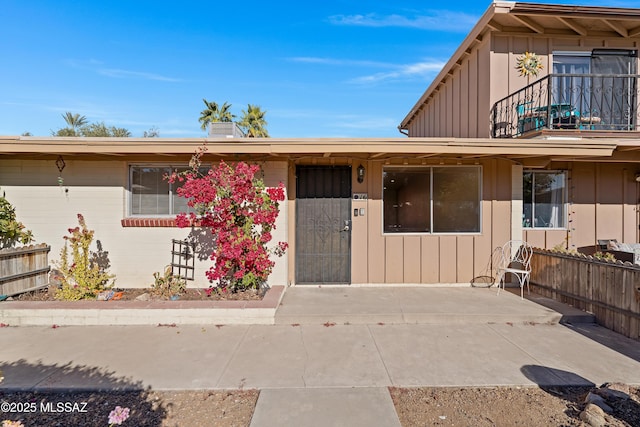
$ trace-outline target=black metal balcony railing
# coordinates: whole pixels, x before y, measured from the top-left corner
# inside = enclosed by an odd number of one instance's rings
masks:
[[[546,129],[575,129],[584,130],[637,131],[640,120],[638,104],[639,94],[638,75],[566,74],[551,74],[502,99],[495,103],[492,110],[492,137],[497,138],[508,138],[517,137],[528,132]]]

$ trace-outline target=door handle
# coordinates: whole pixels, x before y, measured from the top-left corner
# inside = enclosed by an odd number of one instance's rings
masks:
[[[343,229],[339,231],[344,232],[348,232],[350,229],[349,225],[345,225]]]

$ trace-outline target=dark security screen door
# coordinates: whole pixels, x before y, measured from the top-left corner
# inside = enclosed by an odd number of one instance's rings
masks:
[[[296,284],[350,284],[351,208],[351,167],[297,166],[296,200]]]

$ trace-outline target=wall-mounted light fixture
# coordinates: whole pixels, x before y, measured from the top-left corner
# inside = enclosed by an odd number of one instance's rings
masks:
[[[365,169],[363,165],[361,164],[360,164],[357,169],[357,179],[358,183],[363,183],[365,176]]]

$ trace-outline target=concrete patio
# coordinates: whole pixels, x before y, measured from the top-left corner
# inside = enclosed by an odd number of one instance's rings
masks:
[[[6,301],[0,302],[0,323],[16,326],[64,326],[149,325],[168,324],[185,325],[290,324],[318,324],[329,322],[340,324],[456,324],[479,323],[526,323],[551,324],[584,317],[581,322],[594,322],[591,316],[545,298],[535,297],[523,300],[508,290],[497,295],[495,288],[445,287],[355,287],[297,286],[291,287],[273,286],[262,301],[118,301],[40,302]]]
[[[594,322],[593,317],[581,311],[532,294],[523,300],[508,289],[497,294],[496,288],[447,287],[356,287],[297,286],[288,288],[275,316],[275,324],[316,324],[328,322],[339,324],[445,324],[450,325],[476,323],[525,323],[552,324],[561,322]]]

